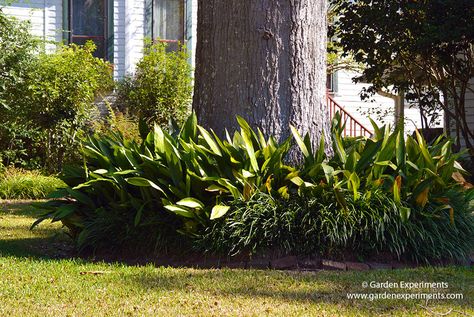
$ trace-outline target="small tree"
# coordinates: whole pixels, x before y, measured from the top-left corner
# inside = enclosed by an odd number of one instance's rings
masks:
[[[406,92],[405,97],[419,106],[424,128],[428,126],[427,114],[434,115],[442,108],[446,116],[448,123],[453,123],[459,143],[462,136],[467,146],[473,151],[474,141],[474,129],[468,126],[466,119],[466,93],[473,90],[469,83],[473,75],[474,57],[473,43],[474,27],[473,5],[471,0],[431,0],[415,1],[393,0],[360,0],[354,1],[334,0],[339,17],[336,23],[337,33],[345,53],[353,56],[356,61],[364,64],[365,68],[360,78],[374,84],[367,93],[374,93],[379,90],[392,86],[395,91]]]
[[[32,140],[36,138],[42,133],[35,127],[31,127],[27,122],[26,118],[22,118],[17,115],[16,109],[21,109],[26,96],[28,95],[28,83],[27,79],[32,70],[37,58],[36,54],[38,50],[40,42],[28,32],[30,27],[29,22],[22,22],[3,13],[0,7],[0,166],[3,164],[7,165],[14,164],[32,167],[39,161]],[[30,156],[27,161],[24,159],[28,156]]]
[[[32,36],[29,32],[30,24],[27,22],[22,22],[12,17],[7,17],[0,7],[0,115],[5,116],[6,114],[4,110],[12,107],[15,102],[23,97],[25,87],[26,79],[36,58],[35,55],[38,49],[40,43],[38,39]]]

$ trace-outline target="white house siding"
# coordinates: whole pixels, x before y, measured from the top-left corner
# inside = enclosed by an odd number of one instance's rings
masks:
[[[44,40],[52,42],[58,42],[62,41],[62,0],[21,0],[10,5],[3,7],[2,10],[7,14],[15,17],[21,20],[29,20],[31,23],[31,32],[36,36],[40,37]],[[54,50],[56,44],[48,44],[46,47],[48,51]]]
[[[378,110],[389,114],[383,116],[383,121],[377,119],[377,115],[373,113],[370,117],[378,124],[393,124],[394,120],[393,112],[394,108],[394,100],[389,98],[378,95],[376,95],[367,101],[361,101],[360,94],[364,88],[368,88],[370,84],[355,84],[351,79],[360,75],[354,72],[344,71],[338,71],[337,76],[337,91],[335,94],[334,98],[341,106],[361,123],[370,130],[373,130],[368,117],[367,113],[371,111]],[[412,133],[417,128],[421,127],[420,115],[417,109],[406,106],[405,109],[405,113],[406,133]]]
[[[145,32],[145,1],[121,0],[114,0],[114,77],[118,79],[126,75],[134,72],[137,63],[143,55]]]
[[[194,69],[195,66],[195,56],[197,40],[197,13],[198,7],[197,0],[186,0],[186,43],[187,47],[190,52],[190,62]]]

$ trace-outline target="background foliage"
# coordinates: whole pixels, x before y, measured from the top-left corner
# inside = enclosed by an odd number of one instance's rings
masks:
[[[3,106],[0,110],[0,157],[4,165],[12,164],[30,168],[44,168],[50,171],[59,171],[65,161],[77,159],[78,138],[85,132],[90,130],[90,122],[96,112],[95,98],[111,90],[113,86],[111,67],[107,62],[92,56],[95,47],[91,42],[82,47],[73,45],[59,47],[57,51],[51,54],[40,52],[37,40],[29,34],[28,24],[21,23],[0,13],[0,18],[2,25],[2,38],[1,45],[5,45],[0,58],[2,85],[0,97],[3,101]]]
[[[437,115],[442,109],[447,117],[448,128],[455,131],[459,147],[462,136],[472,155],[474,131],[466,122],[466,94],[474,92],[470,81],[474,72],[474,7],[471,0],[432,0],[414,1],[360,0],[354,1],[332,0],[337,17],[333,30],[346,56],[352,56],[355,61],[364,65],[362,76],[357,79],[374,85],[366,92],[370,95],[381,89],[393,88],[397,93],[404,92],[406,98],[419,108],[423,128],[429,127],[431,123],[428,118],[438,119]]]
[[[187,51],[184,47],[177,51],[173,52],[167,52],[165,43],[157,42],[153,44],[148,43],[145,47],[144,57],[138,62],[136,71],[133,77],[127,77],[118,85],[116,106],[122,111],[128,110],[129,113],[139,119],[143,119],[149,124],[155,122],[161,125],[167,125],[169,120],[172,119],[181,124],[189,113],[193,89],[192,80],[192,69],[188,61],[188,56]]]

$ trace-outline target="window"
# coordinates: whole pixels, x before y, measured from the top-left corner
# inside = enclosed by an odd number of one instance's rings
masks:
[[[106,59],[107,55],[107,0],[68,0],[69,10],[69,19],[68,23],[69,35],[69,43],[73,43],[81,45],[85,44],[87,40],[92,40],[97,46],[94,56]]]
[[[178,43],[183,44],[185,39],[185,0],[154,0],[153,13],[153,27],[152,38],[168,43],[168,50],[176,50],[179,48]]]
[[[338,91],[338,79],[337,72],[335,72],[333,73],[327,74],[327,78],[326,87],[329,93],[337,93]]]

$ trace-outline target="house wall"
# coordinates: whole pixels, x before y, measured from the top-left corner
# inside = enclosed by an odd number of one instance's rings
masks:
[[[342,71],[338,71],[337,76],[337,91],[334,96],[334,99],[361,123],[367,128],[372,131],[373,129],[369,119],[369,115],[377,124],[394,124],[394,99],[376,95],[368,101],[361,101],[360,94],[363,88],[369,88],[369,84],[354,83],[351,79],[360,75],[356,72]],[[405,111],[405,117],[406,133],[410,134],[417,128],[421,128],[421,122],[419,112],[416,108],[411,108],[406,104]],[[442,126],[443,119],[440,123],[438,126]],[[380,114],[376,114],[379,110]]]
[[[7,14],[16,17],[21,20],[29,20],[31,23],[31,29],[33,34],[47,41],[56,42],[62,41],[62,0],[20,0],[12,4],[4,7],[1,9]],[[50,51],[55,49],[55,44],[47,44],[46,48]]]
[[[121,0],[114,0],[114,72],[114,76],[117,80],[128,74],[132,74],[135,70],[137,63],[143,55],[144,42],[145,36],[145,1]]]

